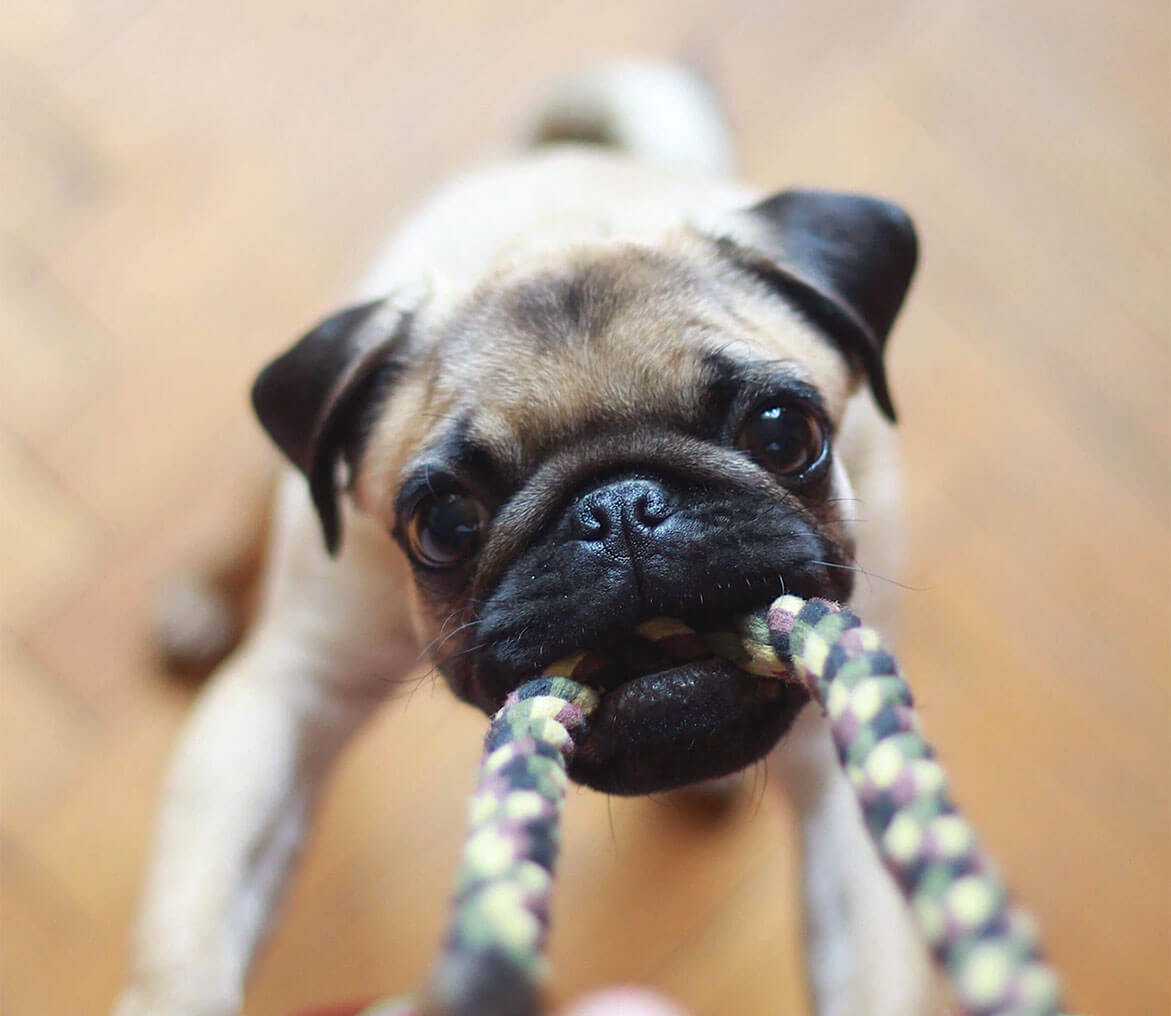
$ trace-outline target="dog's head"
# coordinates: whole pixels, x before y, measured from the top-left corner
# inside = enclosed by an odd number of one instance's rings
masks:
[[[900,210],[871,198],[788,191],[742,213],[718,236],[681,228],[656,246],[610,244],[573,250],[484,278],[438,314],[425,301],[381,301],[332,316],[264,370],[254,388],[254,404],[269,434],[307,475],[331,550],[340,538],[337,499],[342,486],[397,539],[413,565],[422,638],[456,694],[491,713],[512,689],[577,648],[604,648],[617,665],[595,677],[603,699],[571,772],[578,780],[613,793],[646,792],[731,772],[761,757],[780,737],[805,701],[794,686],[753,677],[722,661],[674,665],[628,635],[645,619],[668,614],[710,626],[787,591],[844,600],[851,594],[851,534],[841,509],[850,484],[834,452],[835,431],[848,400],[865,379],[883,411],[894,418],[883,367],[883,347],[914,270],[917,243],[910,222]]]

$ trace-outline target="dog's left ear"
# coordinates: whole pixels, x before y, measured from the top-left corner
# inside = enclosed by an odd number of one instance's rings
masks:
[[[896,415],[887,384],[883,355],[887,337],[904,299],[916,267],[919,248],[914,227],[907,213],[894,204],[871,197],[822,191],[792,190],[773,195],[747,211],[757,225],[758,244],[772,264],[750,266],[756,275],[766,278],[834,339],[854,362],[866,371],[876,402],[892,422]]]
[[[331,554],[336,553],[341,537],[338,498],[338,474],[343,460],[353,466],[369,415],[368,409],[385,394],[403,368],[410,314],[386,299],[343,310],[322,321],[261,371],[251,390],[252,404],[263,427],[289,460],[305,474],[322,526],[326,546]]]

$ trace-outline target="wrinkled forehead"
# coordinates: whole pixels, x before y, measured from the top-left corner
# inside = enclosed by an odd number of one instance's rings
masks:
[[[570,435],[650,423],[702,432],[717,408],[722,393],[748,372],[770,370],[824,390],[832,403],[846,383],[842,358],[783,306],[723,277],[715,266],[656,250],[629,248],[614,252],[583,254],[562,264],[493,281],[471,297],[442,335],[434,395],[437,401],[455,410],[465,432],[522,470]]]

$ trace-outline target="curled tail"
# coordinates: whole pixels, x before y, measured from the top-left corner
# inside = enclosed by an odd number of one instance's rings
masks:
[[[733,148],[722,108],[706,82],[695,72],[680,65],[651,61],[630,61],[608,64],[575,74],[555,84],[539,110],[527,138],[531,144],[566,142],[596,144],[621,150],[641,160],[674,169],[712,175],[728,175],[734,168]]]

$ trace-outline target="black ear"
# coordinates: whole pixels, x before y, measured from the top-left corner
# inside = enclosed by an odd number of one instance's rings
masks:
[[[819,191],[784,191],[753,206],[748,212],[764,230],[760,244],[777,271],[770,280],[840,344],[848,356],[866,370],[877,403],[892,421],[896,417],[887,384],[883,356],[886,340],[911,282],[918,258],[918,244],[912,220],[900,207],[872,197]]]
[[[263,427],[284,453],[307,477],[329,552],[335,553],[339,544],[338,476],[340,460],[357,456],[370,406],[402,370],[402,353],[410,318],[388,301],[382,300],[343,310],[320,323],[261,371],[251,389],[252,404]]]

